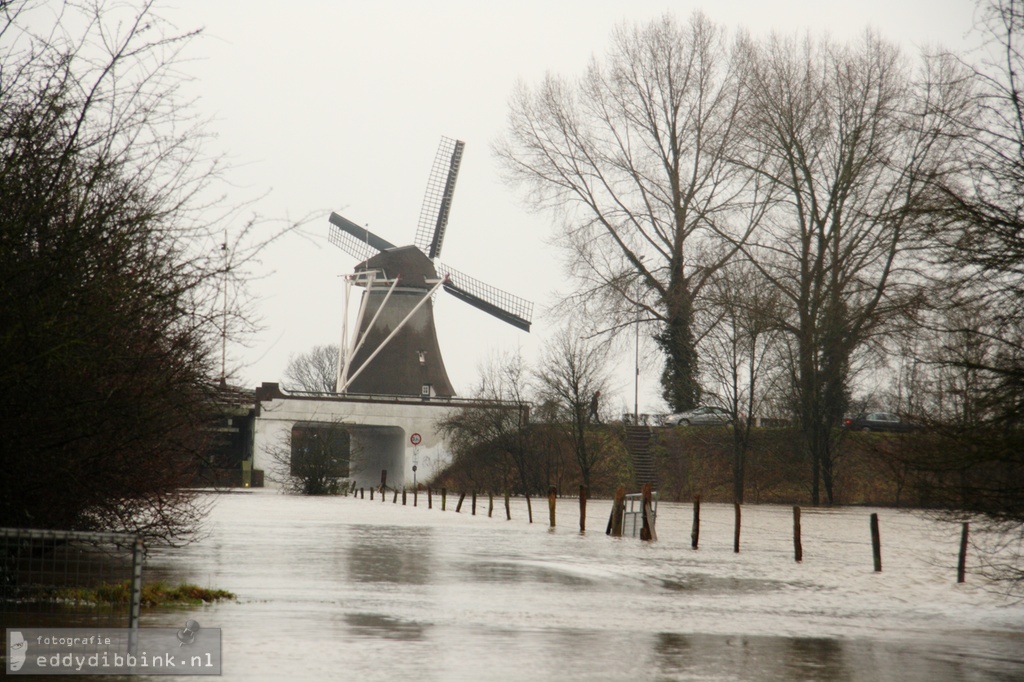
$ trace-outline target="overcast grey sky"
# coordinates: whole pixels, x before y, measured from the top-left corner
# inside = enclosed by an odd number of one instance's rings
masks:
[[[234,0],[179,0],[166,3],[159,13],[182,29],[203,27],[206,33],[193,48],[187,69],[194,77],[202,113],[212,116],[216,142],[235,165],[229,176],[241,199],[271,190],[256,208],[266,217],[318,215],[307,228],[310,239],[292,235],[274,246],[263,259],[268,275],[257,283],[264,329],[249,346],[228,349],[239,369],[233,381],[248,386],[279,379],[290,354],[341,338],[342,285],[339,276],[350,272],[356,261],[327,242],[327,217],[332,209],[397,244],[411,244],[434,152],[442,135],[464,140],[467,144],[442,255],[447,264],[537,303],[533,333],[525,334],[447,296],[438,298],[436,317],[440,344],[453,384],[462,396],[472,391],[479,366],[494,354],[519,349],[531,360],[557,323],[543,317],[543,308],[565,281],[557,253],[545,242],[554,231],[550,216],[528,213],[511,190],[501,185],[489,144],[504,131],[508,97],[517,79],[537,84],[547,71],[566,76],[580,75],[591,56],[602,57],[613,27],[623,22],[645,22],[671,11],[681,21],[697,8],[732,31],[742,27],[753,34],[804,31],[846,40],[871,26],[912,53],[925,44],[964,50],[976,11],[972,0],[862,0],[857,2],[722,0],[707,4],[657,1],[555,0],[495,3],[448,0],[424,2],[300,0],[289,4]],[[657,361],[641,373],[641,411],[661,411]],[[632,352],[622,358],[614,405],[632,406]]]

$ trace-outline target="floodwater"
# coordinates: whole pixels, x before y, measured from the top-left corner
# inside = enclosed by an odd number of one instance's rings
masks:
[[[349,497],[311,498],[256,491],[217,496],[206,539],[183,549],[153,552],[147,564],[146,579],[168,578],[236,592],[238,601],[196,608],[144,611],[143,626],[181,627],[187,618],[222,630],[224,680],[830,680],[1024,680],[1024,607],[982,588],[979,578],[955,584],[959,529],[893,510],[802,511],[803,563],[794,563],[791,507],[744,506],[741,553],[733,553],[733,506],[703,504],[699,551],[690,548],[691,505],[660,504],[655,544],[604,535],[610,502],[590,500],[586,534],[579,533],[577,501],[559,499],[558,528],[549,529],[546,499],[534,501],[534,524],[527,523],[525,501],[513,500],[511,522],[505,519],[502,500],[495,500],[494,518],[488,518],[486,497],[472,517],[468,497],[459,515],[452,496],[444,513],[437,494],[429,511],[423,494],[418,506]],[[869,516],[879,512],[884,571],[873,572]]]

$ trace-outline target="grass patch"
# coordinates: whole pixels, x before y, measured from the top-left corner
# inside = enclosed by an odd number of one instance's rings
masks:
[[[180,584],[173,587],[162,580],[142,585],[141,605],[146,607],[170,605],[200,605],[227,600],[234,600],[237,596],[230,591],[205,588],[190,584]],[[53,596],[58,600],[90,603],[100,605],[129,603],[131,596],[131,581],[125,581],[120,583],[104,584],[94,587],[59,588]]]

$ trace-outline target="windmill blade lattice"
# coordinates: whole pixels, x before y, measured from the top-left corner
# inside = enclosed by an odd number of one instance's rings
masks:
[[[394,245],[371,232],[366,228],[358,225],[333,212],[330,217],[329,241],[354,257],[360,262],[367,260],[384,250],[395,247]]]
[[[457,298],[499,319],[528,332],[532,323],[533,306],[531,302],[485,283],[446,266],[436,260],[442,246],[455,185],[464,149],[464,142],[443,136],[434,161],[422,209],[414,243],[411,247],[431,264],[427,267],[443,279],[445,290]],[[410,266],[409,253],[338,214],[331,213],[329,240],[363,263],[379,255],[388,255],[390,264],[399,271]]]
[[[518,328],[529,332],[532,321],[533,303],[464,274],[441,263],[435,263],[438,274],[447,278],[443,288],[453,296]]]
[[[440,255],[451,206],[452,199],[465,143],[458,140],[442,137],[429,178],[422,206],[414,244],[430,258],[434,259]]]

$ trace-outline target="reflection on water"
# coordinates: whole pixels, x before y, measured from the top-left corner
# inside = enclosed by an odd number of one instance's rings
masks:
[[[739,556],[732,552],[732,506],[705,505],[701,550],[689,549],[689,507],[664,503],[659,508],[659,542],[653,544],[525,522],[525,505],[513,506],[513,521],[344,498],[311,499],[264,492],[221,497],[211,519],[210,537],[184,550],[154,552],[146,571],[147,579],[185,580],[236,592],[239,601],[196,609],[160,609],[143,614],[143,625],[180,627],[186,617],[223,630],[225,680],[331,679],[386,680],[828,680],[833,682],[880,680],[999,680],[1024,678],[1024,615],[975,587],[957,587],[946,573],[945,536],[914,518],[882,512],[890,547],[884,574],[873,574],[865,511],[804,516],[805,561],[797,566],[789,555],[791,510],[753,506],[743,514],[750,539]],[[587,527],[602,528],[608,505],[593,501]]]
[[[925,646],[901,641],[853,640],[807,637],[770,637],[659,633],[654,644],[656,679],[723,680],[727,679],[787,682],[794,680],[826,680],[833,682],[888,680],[931,682],[942,680],[1018,680],[1023,677],[1019,656],[1005,667],[989,665],[978,652],[969,653],[951,642],[937,642]],[[943,651],[959,650],[959,655],[943,656]]]
[[[724,576],[723,577],[695,573],[672,579],[664,579],[660,581],[663,588],[670,591],[676,591],[710,593],[751,593],[766,592],[784,589],[790,584],[779,581]]]
[[[582,587],[588,585],[592,582],[590,578],[561,570],[557,567],[544,565],[539,563],[500,561],[466,563],[463,567],[466,578],[474,582],[495,583],[539,583],[554,584],[569,587]]]
[[[423,639],[426,627],[422,624],[403,621],[403,620],[380,614],[351,613],[344,616],[345,623],[350,626],[352,634],[356,636],[400,640],[419,640]]]
[[[660,633],[654,646],[658,669],[670,680],[681,674],[689,679],[726,679],[787,681],[812,679],[839,682],[853,679],[844,659],[844,644],[837,640],[818,638],[802,638],[690,635],[671,633]],[[869,662],[858,666],[863,676],[856,679],[885,679],[886,671],[874,669]]]
[[[345,553],[349,580],[363,583],[395,583],[411,585],[426,585],[431,579],[431,565],[435,563],[430,528],[419,528],[415,532],[397,527],[353,526],[351,530],[350,542]]]
[[[786,651],[782,657],[787,678],[805,677],[812,672],[816,678],[841,682],[851,679],[852,671],[859,667],[856,661],[848,661],[844,655],[844,646],[839,640],[831,639],[795,637],[780,643],[775,640],[769,642]]]

